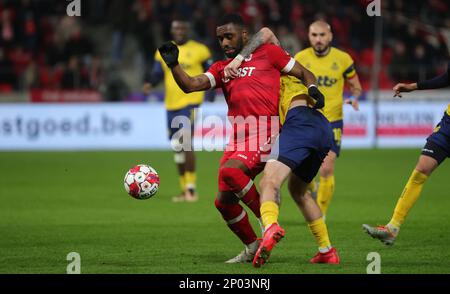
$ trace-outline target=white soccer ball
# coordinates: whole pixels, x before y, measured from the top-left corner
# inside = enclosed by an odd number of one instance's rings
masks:
[[[150,198],[156,194],[158,190],[160,182],[160,179],[155,169],[148,165],[143,164],[139,164],[128,171],[125,176],[124,181],[124,187],[128,194],[134,198],[142,200]]]

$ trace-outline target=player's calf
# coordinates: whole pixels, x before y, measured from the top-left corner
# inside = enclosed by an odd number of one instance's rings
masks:
[[[218,199],[215,200],[215,205],[218,210],[221,214],[227,225],[233,232],[243,243],[247,245],[252,243],[258,239],[249,221],[247,213],[239,203],[224,203]]]

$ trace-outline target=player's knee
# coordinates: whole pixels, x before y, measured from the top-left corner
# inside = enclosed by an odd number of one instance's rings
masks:
[[[186,163],[186,156],[185,152],[181,151],[179,152],[175,152],[174,155],[174,162],[177,164],[182,164]]]
[[[236,183],[237,178],[235,177],[238,177],[240,173],[240,169],[236,168],[223,167],[219,169],[219,186],[221,186],[221,191],[233,191],[237,184]]]

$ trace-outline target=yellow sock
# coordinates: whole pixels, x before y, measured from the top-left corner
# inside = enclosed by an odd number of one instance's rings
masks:
[[[404,189],[402,194],[399,199],[395,208],[394,213],[390,222],[389,223],[395,227],[399,228],[403,223],[409,211],[415,203],[421,194],[422,188],[428,176],[415,170],[414,170],[411,175]]]
[[[274,223],[278,223],[279,208],[278,204],[273,201],[266,201],[261,204],[261,205],[260,209],[262,222],[265,228],[266,228]]]
[[[324,215],[326,214],[331,200],[334,192],[335,183],[335,179],[334,176],[327,177],[329,178],[320,177],[320,181],[317,196],[317,202],[321,210]]]
[[[183,174],[184,175],[179,175],[179,182],[181,190],[182,191],[184,192],[186,188],[186,186],[185,175]]]
[[[194,171],[190,172],[191,171],[186,171],[185,174],[185,180],[186,188],[191,189],[195,189],[196,185],[196,173]]]
[[[322,248],[327,248],[331,247],[331,243],[330,242],[326,224],[324,222],[322,217],[309,223],[308,224],[309,228],[315,239],[319,247],[319,249]]]
[[[312,181],[308,184],[307,189],[312,192],[314,192],[317,188],[317,186],[315,180]]]

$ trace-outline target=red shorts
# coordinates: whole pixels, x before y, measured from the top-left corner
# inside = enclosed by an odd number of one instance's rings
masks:
[[[267,140],[261,147],[255,148],[242,148],[245,150],[238,149],[236,145],[234,148],[228,148],[231,146],[227,146],[227,150],[225,150],[223,155],[220,161],[220,167],[227,161],[230,159],[234,159],[243,162],[250,172],[249,176],[253,179],[261,172],[263,171],[267,158],[270,153],[270,145],[271,141]],[[231,149],[233,151],[227,151]]]

